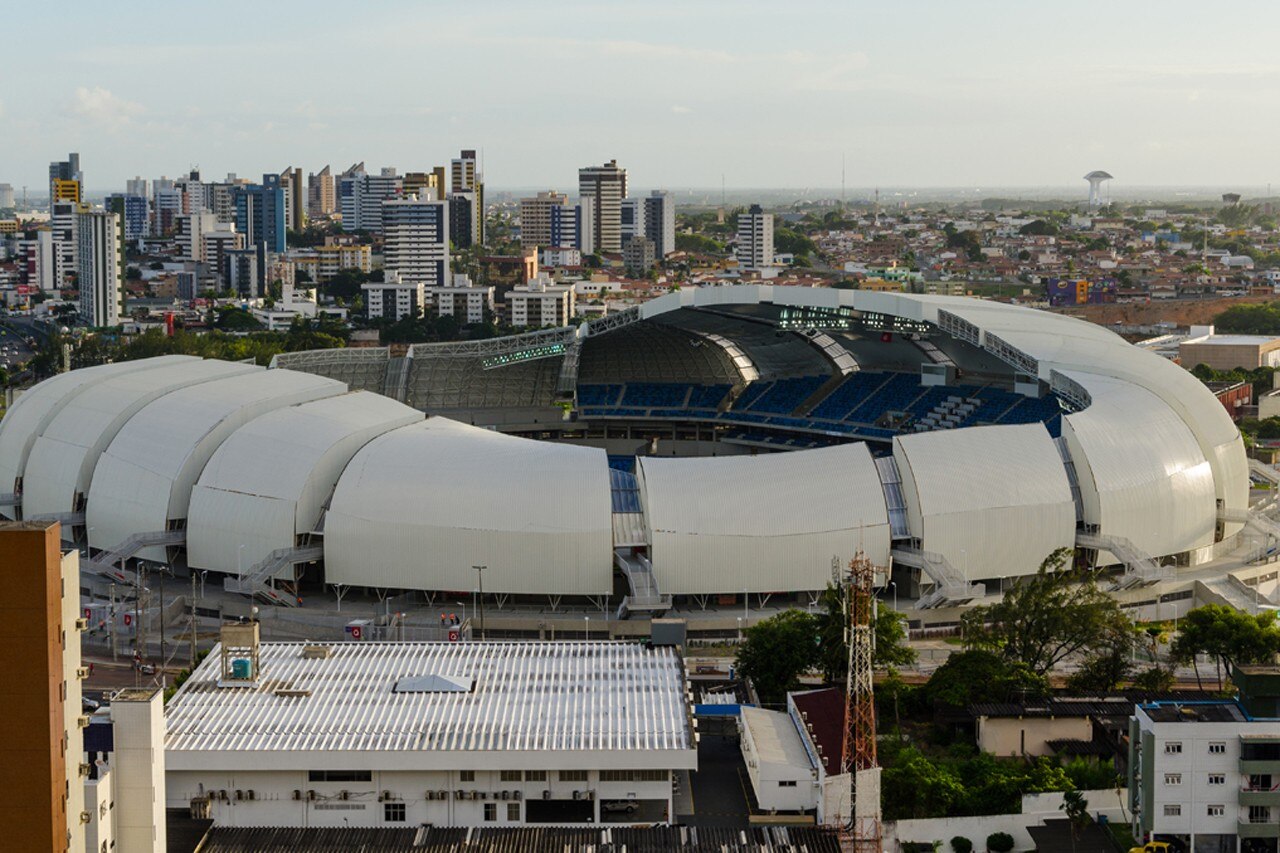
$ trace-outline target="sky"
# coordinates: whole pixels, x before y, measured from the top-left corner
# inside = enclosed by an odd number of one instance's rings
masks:
[[[296,165],[310,173],[329,163],[338,172],[357,161],[409,171],[446,163],[463,148],[480,149],[488,187],[576,189],[576,169],[617,157],[637,187],[839,187],[843,160],[847,186],[964,187],[1072,186],[1093,168],[1112,172],[1118,186],[1261,186],[1280,181],[1280,60],[1272,42],[1280,26],[1280,4],[1273,2],[1045,2],[970,0],[727,2],[696,0],[573,3],[554,0],[369,2],[263,0],[6,3],[0,18],[6,84],[0,87],[0,181],[44,195],[49,162],[78,150],[89,192],[121,189],[128,176],[174,176],[198,164],[206,181],[232,172],[250,177]]]

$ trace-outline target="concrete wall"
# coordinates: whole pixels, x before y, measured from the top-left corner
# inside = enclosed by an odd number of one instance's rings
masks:
[[[998,718],[982,717],[977,722],[977,744],[982,751],[1001,757],[1034,756],[1048,756],[1052,752],[1045,743],[1050,740],[1063,739],[1092,740],[1092,727],[1089,719],[1081,717],[1047,718],[1037,717],[1011,718]]]

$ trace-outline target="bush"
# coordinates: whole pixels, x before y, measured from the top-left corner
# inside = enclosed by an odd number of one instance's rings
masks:
[[[1014,839],[1010,834],[1003,832],[998,832],[987,836],[986,843],[987,850],[993,853],[1008,853],[1014,848]]]
[[[961,836],[951,838],[950,843],[953,853],[971,853],[973,846],[972,842],[968,838]]]

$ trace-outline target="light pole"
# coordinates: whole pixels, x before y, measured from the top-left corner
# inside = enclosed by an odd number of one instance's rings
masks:
[[[472,568],[477,572],[478,580],[478,607],[480,634],[481,641],[485,641],[485,626],[483,596],[483,571],[488,567],[483,565],[473,565]]]
[[[743,621],[742,617],[737,617],[737,640],[741,643],[743,636],[742,631]]]
[[[589,641],[589,626],[590,616],[584,616],[584,641]]]
[[[896,612],[898,609],[898,597],[896,585],[896,582],[890,581],[888,585],[893,591],[893,608]]]

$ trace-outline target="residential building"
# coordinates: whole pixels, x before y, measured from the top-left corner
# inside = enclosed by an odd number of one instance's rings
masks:
[[[669,192],[662,190],[653,190],[644,200],[644,235],[654,242],[656,257],[662,259],[675,251],[675,223],[676,219],[674,198]]]
[[[50,224],[55,251],[59,254],[63,272],[76,269],[77,247],[77,239],[76,234],[77,216],[81,209],[81,203],[69,201],[58,201],[53,204],[51,209]]]
[[[153,203],[152,236],[163,237],[171,235],[177,227],[177,220],[184,210],[184,194],[168,179],[162,178],[153,182]]]
[[[538,273],[538,251],[533,249],[527,249],[516,255],[500,255],[482,256],[477,259],[479,271],[478,279],[482,284],[494,286],[498,301],[503,302],[506,294],[512,287],[529,283]]]
[[[218,230],[220,226],[215,215],[209,212],[200,212],[181,215],[178,219],[178,234],[177,241],[181,257],[188,260],[204,260],[206,256],[204,238],[205,233]]]
[[[283,253],[286,247],[286,223],[283,188],[281,184],[281,176],[276,174],[263,174],[262,183],[237,187],[234,193],[236,230],[245,235],[246,246],[263,245],[268,252]]]
[[[404,281],[395,271],[386,271],[382,282],[369,282],[361,285],[365,295],[366,312],[369,319],[387,319],[398,321],[406,317],[415,317],[420,315],[424,304],[424,283],[420,281]]]
[[[357,164],[339,179],[338,194],[344,232],[362,230],[381,235],[383,229],[382,218],[382,201],[400,196],[403,189],[403,181],[394,168],[383,168],[377,176],[366,173],[362,164]]]
[[[180,214],[187,214],[211,210],[208,185],[202,182],[200,174],[197,170],[191,170],[187,176],[174,181],[174,188],[181,192],[182,200]]]
[[[336,198],[334,178],[328,164],[319,172],[310,174],[308,178],[308,215],[314,219],[324,218],[332,215],[336,209]]]
[[[550,246],[538,248],[539,266],[545,268],[578,267],[582,266],[582,252],[578,249],[571,247]]]
[[[300,232],[304,229],[306,213],[306,198],[303,188],[303,177],[300,169],[292,166],[287,168],[280,174],[283,191],[286,227],[296,232]]]
[[[646,275],[654,266],[656,257],[655,245],[653,241],[645,236],[639,235],[631,238],[625,245],[623,251],[624,266],[628,274],[635,277]]]
[[[264,245],[260,243],[252,245],[246,243],[243,249],[230,249],[223,252],[224,274],[227,286],[235,293],[243,298],[264,298],[269,294],[268,269],[268,260]]]
[[[1188,849],[1235,851],[1264,839],[1276,839],[1280,818],[1280,796],[1276,792],[1280,777],[1280,667],[1262,666],[1236,668],[1231,676],[1240,693],[1236,699],[1184,703],[1162,702],[1137,705],[1130,723],[1129,790],[1134,837],[1178,841]]]
[[[474,191],[478,182],[477,159],[475,150],[462,150],[459,158],[451,160],[451,192],[469,192]]]
[[[447,187],[439,184],[439,174],[434,170],[430,172],[407,172],[403,178],[403,191],[405,195],[415,195],[424,199],[429,197],[438,200],[445,200],[447,193]]]
[[[314,319],[322,316],[345,320],[348,312],[342,308],[321,308],[316,299],[316,291],[312,289],[297,289],[293,283],[281,277],[281,297],[268,307],[265,299],[260,306],[251,308],[252,315],[269,331],[287,331],[296,318]],[[272,276],[273,281],[277,278]]]
[[[14,850],[85,852],[84,789],[80,779],[81,685],[80,632],[85,626],[79,619],[79,552],[61,553],[61,525],[54,521],[0,521],[0,572],[5,578],[6,594],[0,602],[0,665],[5,673],[6,712],[11,733],[0,745],[0,763],[9,784],[0,805],[0,820],[5,821],[5,847]]]
[[[305,249],[292,251],[289,256],[299,271],[305,271],[315,283],[323,283],[331,280],[344,270],[355,269],[368,274],[372,269],[372,250],[368,244],[331,244]]]
[[[541,273],[526,284],[513,287],[507,294],[506,299],[511,325],[518,327],[554,327],[565,326],[574,315],[576,299],[573,285],[556,285],[547,273]]]
[[[229,275],[228,260],[229,253],[246,248],[243,235],[236,231],[233,225],[218,223],[216,229],[202,233],[203,255],[195,259],[202,262],[220,278],[225,281]]]
[[[579,169],[579,193],[583,206],[589,208],[592,225],[592,245],[595,251],[603,253],[619,253],[622,248],[621,221],[621,202],[627,195],[627,171],[618,166],[615,159],[601,166]]]
[[[256,623],[224,626],[223,639],[168,704],[166,752],[167,806],[207,815],[218,826],[394,827],[405,826],[599,825],[614,803],[637,803],[633,821],[668,824],[675,819],[673,781],[678,771],[696,768],[697,758],[683,664],[674,647],[618,642],[419,642],[259,643]],[[300,695],[281,696],[281,683]]]
[[[462,238],[453,240],[459,248],[483,245],[485,241],[484,204],[484,191],[483,178],[478,169],[478,163],[475,150],[462,150],[459,158],[451,160],[451,196],[466,197],[469,203],[468,218],[464,220],[454,216],[454,229]],[[455,213],[462,214],[464,210],[451,211],[451,217]]]
[[[76,217],[78,287],[80,296],[79,311],[82,322],[93,327],[106,327],[119,325],[123,305],[125,270],[125,248],[122,219],[118,214],[106,211],[82,211]]]
[[[623,249],[633,237],[645,235],[644,203],[642,198],[623,198],[620,205],[620,227],[621,241]]]
[[[535,197],[520,199],[519,210],[521,246],[527,248],[565,245],[552,239],[552,212],[560,208],[571,207],[568,195],[549,190],[544,192],[538,192]]]
[[[439,286],[446,283],[449,270],[449,211],[446,201],[414,197],[383,200],[384,268],[389,272],[397,272],[404,281],[419,282],[427,286]]]
[[[112,194],[106,198],[105,208],[121,215],[124,226],[124,237],[127,242],[135,242],[146,235],[149,215],[148,201],[145,196],[126,194]]]
[[[759,204],[753,204],[746,213],[739,213],[735,254],[741,267],[750,270],[760,270],[772,267],[774,263],[773,215],[764,212]]]
[[[167,848],[165,804],[164,693],[158,688],[123,688],[113,693],[108,708],[94,714],[83,731],[84,760],[85,850],[89,853],[104,851],[163,853]]]
[[[438,316],[454,316],[460,324],[472,325],[485,322],[486,314],[492,314],[494,307],[494,287],[474,284],[466,274],[454,274],[445,286],[429,287],[424,289],[425,303],[433,307]]]
[[[15,206],[15,200],[14,191],[12,185],[7,183],[0,183],[0,209],[13,209]]]
[[[447,202],[449,210],[450,240],[458,249],[467,249],[477,244],[475,237],[475,226],[477,206],[475,194],[469,191],[459,191],[450,194]]]
[[[79,153],[69,153],[67,161],[55,161],[50,163],[49,170],[49,196],[51,208],[56,201],[67,201],[78,202],[82,200],[83,175],[81,171]]]
[[[147,198],[149,197],[149,181],[141,176],[136,176],[135,178],[127,180],[125,194]]]

